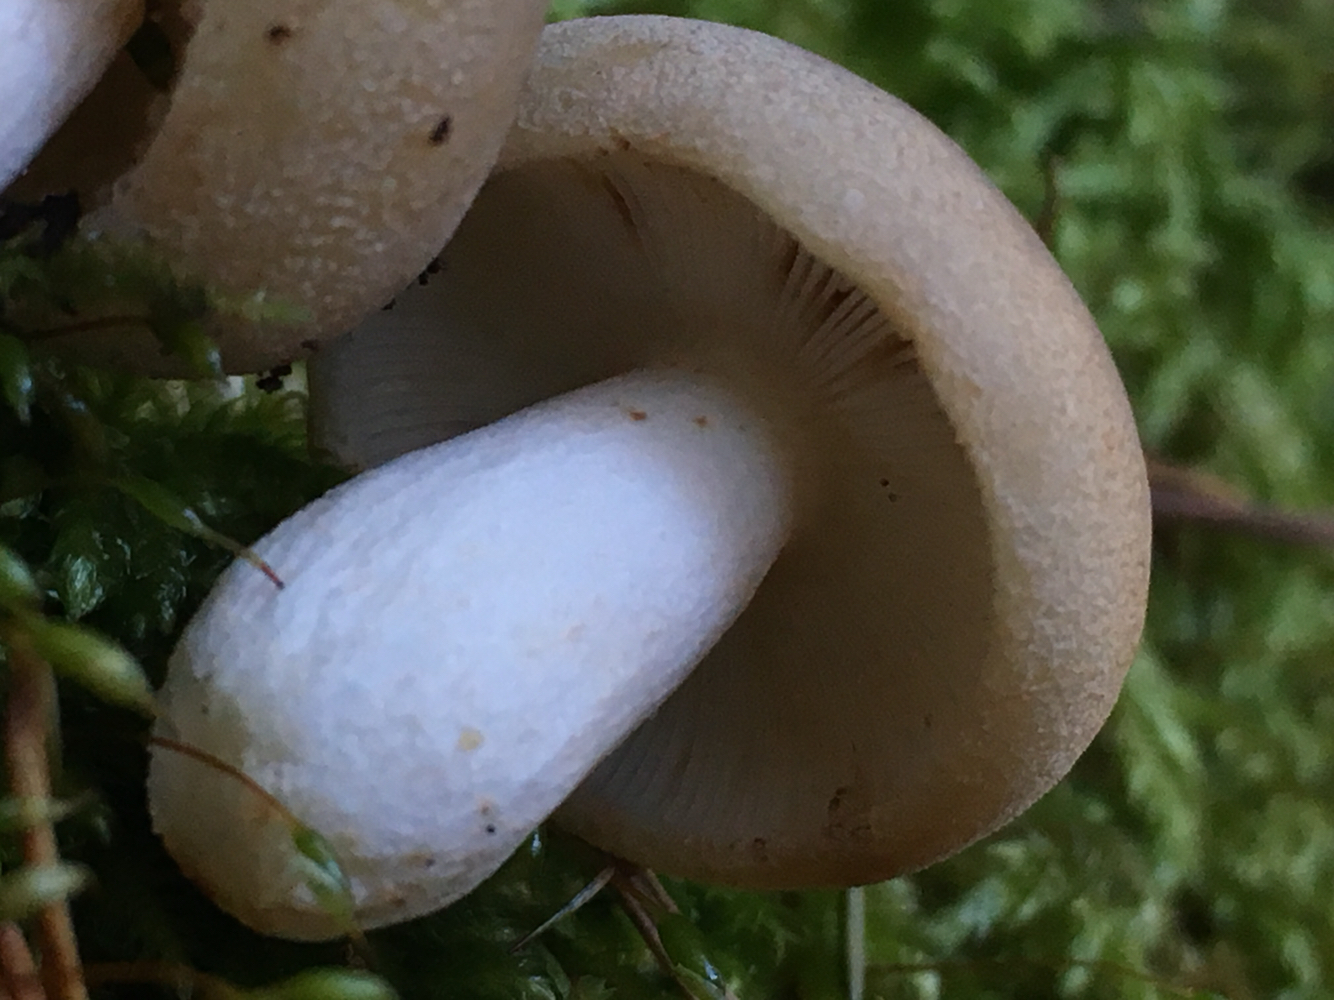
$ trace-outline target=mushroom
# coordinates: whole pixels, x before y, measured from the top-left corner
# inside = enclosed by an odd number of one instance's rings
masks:
[[[143,17],[143,0],[71,0],[55,3],[50,0],[7,0],[0,10],[0,50],[6,54],[0,69],[0,103],[6,110],[0,125],[0,189],[10,182],[91,88]]]
[[[175,44],[176,66],[163,94],[123,55],[18,187],[27,196],[79,185],[86,205],[96,206],[84,229],[122,240],[140,240],[186,274],[237,300],[255,296],[306,311],[296,323],[224,320],[213,331],[228,371],[258,371],[305,355],[314,341],[347,331],[421,269],[451,233],[498,152],[543,22],[548,0],[437,0],[407,4],[392,0],[201,0],[164,4],[161,35]],[[177,368],[144,329],[121,327],[51,342],[90,360],[161,374]]]
[[[499,164],[429,280],[316,357],[310,370],[317,438],[349,464],[371,468],[282,524],[256,548],[288,581],[280,594],[244,566],[230,568],[186,631],[169,667],[158,731],[239,769],[329,839],[352,885],[358,922],[371,927],[439,908],[478,884],[553,809],[559,823],[615,854],[671,873],[742,886],[851,885],[885,878],[944,858],[1013,817],[1065,774],[1108,715],[1140,634],[1147,588],[1149,512],[1144,466],[1128,404],[1102,339],[1072,287],[1023,220],[957,147],[899,101],[816,56],[744,29],[662,17],[611,17],[550,26]],[[194,758],[158,750],[149,777],[154,823],[171,851],[223,906],[261,930],[302,937],[337,932],[294,873],[290,836],[235,778]]]

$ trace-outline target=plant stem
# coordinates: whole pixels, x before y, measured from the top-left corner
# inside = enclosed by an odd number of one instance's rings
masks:
[[[1181,522],[1202,524],[1271,541],[1309,547],[1334,547],[1334,517],[1327,511],[1290,511],[1252,503],[1234,493],[1225,483],[1206,473],[1170,464],[1150,454],[1148,464],[1154,518],[1157,523]]]
[[[48,801],[51,795],[47,750],[48,723],[54,706],[54,680],[49,665],[33,653],[21,635],[10,635],[7,641],[10,679],[4,729],[4,746],[12,793],[16,798]],[[68,904],[63,900],[44,906],[36,920],[41,959],[41,973],[49,1000],[88,1000]],[[23,834],[24,859],[29,866],[48,866],[58,862],[59,854],[52,821],[48,816],[26,828]]]
[[[847,888],[845,895],[845,920],[844,933],[846,972],[848,981],[848,1000],[863,1000],[865,993],[866,965],[866,921],[865,890],[861,885]]]

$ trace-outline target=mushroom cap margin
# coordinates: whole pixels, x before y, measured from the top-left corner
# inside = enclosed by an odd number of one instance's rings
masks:
[[[900,101],[817,56],[767,36],[732,27],[661,17],[622,17],[569,22],[548,27],[516,122],[498,162],[498,173],[552,158],[581,159],[624,148],[714,177],[758,205],[816,255],[857,283],[909,339],[973,465],[989,516],[996,603],[992,632],[977,679],[984,715],[954,738],[955,750],[929,801],[894,802],[895,812],[915,811],[914,831],[899,842],[852,846],[771,842],[759,861],[740,843],[676,842],[618,814],[610,804],[580,792],[558,815],[564,826],[617,853],[676,874],[760,886],[869,882],[930,864],[1001,826],[1063,777],[1107,719],[1143,627],[1149,568],[1150,510],[1143,458],[1129,405],[1104,341],[1078,295],[1031,228],[958,147]]]

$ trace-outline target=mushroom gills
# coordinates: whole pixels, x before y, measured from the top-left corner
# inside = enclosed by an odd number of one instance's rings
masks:
[[[214,755],[256,781],[305,824],[327,836],[352,884],[358,923],[368,928],[429,912],[462,895],[492,872],[614,746],[678,684],[745,607],[789,534],[794,508],[784,431],[734,390],[706,373],[659,370],[604,381],[359,476],[285,522],[255,547],[287,583],[280,592],[245,564],[230,569],[187,630],[171,662],[158,733]],[[155,826],[179,862],[221,905],[258,930],[312,939],[340,934],[297,878],[292,845],[251,788],[195,759],[156,749],[149,784]]]
[[[944,419],[910,345],[879,306],[836,269],[825,264],[754,206],[716,180],[691,170],[652,162],[634,152],[609,152],[594,160],[555,160],[495,175],[434,267],[377,313],[309,359],[312,442],[346,467],[362,470],[490,423],[529,405],[628,371],[665,367],[706,369],[748,385],[752,398],[790,425],[822,420],[853,428],[851,449],[883,452],[882,471],[890,472],[907,445],[934,464],[963,465],[962,450],[932,434]],[[871,491],[883,490],[877,475],[865,477]]]

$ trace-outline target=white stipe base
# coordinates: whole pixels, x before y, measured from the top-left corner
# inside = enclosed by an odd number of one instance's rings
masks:
[[[610,749],[673,690],[745,606],[789,534],[794,500],[782,446],[769,423],[710,377],[652,371],[613,379],[526,410],[481,430],[403,457],[347,483],[283,523],[255,547],[287,584],[281,592],[248,564],[231,566],[189,627],[171,661],[158,733],[208,752],[242,771],[330,841],[354,889],[357,920],[364,928],[395,922],[442,907],[487,877]],[[148,785],[155,825],[180,864],[225,908],[260,931],[297,938],[333,937],[343,930],[318,908],[296,871],[287,823],[242,781],[182,754],[157,748]]]

